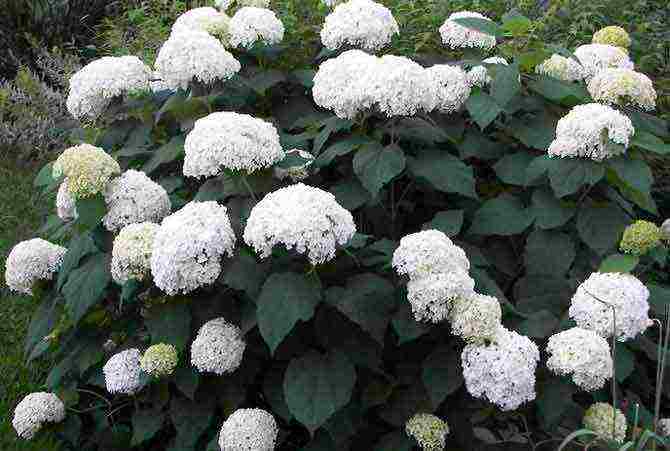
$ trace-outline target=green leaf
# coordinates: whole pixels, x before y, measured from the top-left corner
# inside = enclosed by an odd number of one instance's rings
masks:
[[[174,443],[167,451],[178,451],[193,450],[199,439],[209,427],[214,413],[214,398],[209,396],[195,401],[186,400],[178,397],[173,397],[170,404],[170,416],[177,433]]]
[[[656,116],[638,110],[632,109],[627,109],[626,113],[633,123],[636,135],[641,131],[647,132],[664,139],[670,138],[670,130],[667,121]]]
[[[452,19],[453,21],[462,26],[466,28],[472,29],[480,32],[486,34],[496,37],[503,37],[504,34],[500,27],[494,22],[488,19],[484,19],[475,17],[467,17],[463,18]]]
[[[33,186],[38,187],[48,186],[54,183],[54,179],[52,175],[53,169],[53,161],[43,166],[35,177],[33,182]]]
[[[352,136],[352,137],[341,140],[330,146],[315,159],[314,164],[315,167],[324,167],[330,165],[335,158],[347,154],[363,145],[371,143],[369,138],[362,136]]]
[[[310,352],[304,356],[292,359],[287,368],[284,379],[284,391],[285,399],[290,411],[297,420],[308,428],[311,434],[328,420],[332,415],[349,402],[356,380],[355,368],[343,353],[337,352],[322,355],[315,352]]]
[[[178,351],[183,351],[189,341],[191,333],[191,315],[190,310],[186,304],[178,301],[180,299],[171,299],[166,303],[153,306],[148,310],[145,320],[145,324],[151,337],[151,344],[163,343],[170,344],[176,347]]]
[[[616,343],[615,361],[614,361],[616,372],[616,380],[620,383],[622,383],[631,375],[635,368],[635,355],[624,343]]]
[[[284,397],[283,384],[285,369],[286,368],[275,366],[266,372],[263,382],[263,392],[268,402],[272,408],[272,411],[284,419],[285,421],[290,422],[293,417],[289,410]]]
[[[497,64],[490,68],[494,73],[490,87],[491,95],[497,104],[498,105],[504,107],[514,98],[520,93],[521,86],[520,81],[520,76],[518,68],[515,64],[507,65]]]
[[[99,253],[90,257],[78,268],[71,272],[62,290],[71,319],[76,323],[86,314],[91,307],[99,303],[103,298],[107,286],[111,280],[111,275],[109,271],[110,263],[110,256],[107,254]]]
[[[349,130],[352,125],[352,121],[341,119],[337,117],[330,117],[321,123],[323,127],[314,140],[312,154],[316,157],[318,157],[323,147],[331,135],[332,134],[344,130]]]
[[[375,445],[373,451],[412,451],[415,444],[409,436],[403,431],[398,430],[387,434],[381,437],[381,438]]]
[[[507,131],[528,147],[543,151],[547,150],[555,135],[555,129],[557,120],[553,117],[546,114],[536,114],[528,117],[520,118],[515,118],[509,121]]]
[[[77,223],[79,225],[85,230],[93,229],[100,224],[107,211],[106,203],[102,194],[98,194],[91,197],[76,200],[75,207],[78,214]]]
[[[450,137],[445,131],[423,119],[415,117],[401,119],[389,127],[394,127],[396,135],[403,140],[422,143],[431,146],[435,144],[448,141]]]
[[[84,257],[99,251],[94,242],[90,233],[86,233],[75,236],[68,244],[68,251],[65,255],[58,275],[57,288],[59,291],[67,280],[68,277],[72,270],[76,268]]]
[[[592,203],[584,205],[580,208],[577,219],[577,230],[582,240],[592,249],[601,255],[616,247],[623,232],[629,221],[628,216],[614,203],[598,204]]]
[[[525,34],[529,31],[532,26],[532,21],[528,18],[522,15],[516,11],[512,10],[512,11],[505,13],[502,17],[502,30],[511,32],[513,36],[520,36]]]
[[[314,314],[315,308],[321,300],[321,294],[320,287],[300,274],[292,273],[274,273],[266,281],[257,300],[257,314],[259,330],[265,341],[273,353],[299,320],[306,321],[310,320]]]
[[[560,378],[555,377],[547,380],[538,385],[537,408],[538,412],[543,424],[547,430],[555,429],[562,417],[570,413],[577,408],[581,411],[581,407],[572,400],[572,396],[576,393],[576,386],[572,383]]]
[[[430,398],[434,409],[437,410],[446,397],[453,393],[461,387],[464,381],[462,373],[460,353],[455,350],[453,346],[445,346],[438,347],[423,361],[422,380]]]
[[[528,85],[529,88],[551,101],[560,103],[569,106],[574,106],[588,99],[589,95],[587,91],[583,85],[570,82],[566,82],[552,77],[539,75],[535,79],[530,81]]]
[[[646,283],[647,289],[648,287],[650,293],[649,300],[650,307],[652,312],[658,317],[660,317],[665,314],[665,309],[667,304],[670,304],[670,288],[659,285],[655,283]]]
[[[607,160],[608,166],[614,170],[619,178],[625,182],[630,187],[645,194],[649,194],[654,180],[652,172],[647,163],[641,159],[634,159],[618,157]]]
[[[514,287],[514,296],[516,300],[516,306],[519,311],[527,316],[540,311],[546,310],[558,316],[563,314],[564,310],[568,308],[574,290],[565,278],[545,275],[529,275],[518,280]]]
[[[526,268],[526,274],[533,274],[564,275],[570,268],[576,256],[575,244],[569,234],[560,232],[540,230],[536,229],[527,238],[524,257]]]
[[[524,335],[534,338],[544,338],[550,336],[559,324],[559,319],[550,312],[546,310],[540,310],[529,315],[527,319],[520,323],[517,330]]]
[[[636,130],[636,131],[631,141],[631,146],[635,147],[658,154],[665,155],[670,153],[670,144],[666,144],[658,137],[648,132]]]
[[[58,298],[48,294],[34,311],[25,337],[24,352],[29,361],[37,357],[32,355],[36,347],[42,342],[44,337],[50,333],[56,324],[60,314],[57,308]]]
[[[458,145],[461,159],[475,158],[483,160],[497,160],[502,157],[505,153],[506,148],[499,142],[495,142],[489,139],[481,132],[475,128],[471,128],[466,133],[464,137],[463,142]]]
[[[223,271],[223,280],[225,284],[234,289],[246,292],[251,299],[255,299],[257,297],[261,287],[267,276],[269,266],[264,263],[259,263],[255,257],[245,253],[240,253],[228,261]]]
[[[526,186],[526,171],[530,163],[534,160],[534,156],[524,151],[506,155],[493,166],[497,176],[505,183],[513,185]]]
[[[483,235],[515,235],[520,233],[530,226],[533,221],[533,217],[530,209],[526,209],[518,198],[508,194],[503,194],[495,198],[484,202],[480,208],[475,212],[472,225],[468,233]]]
[[[592,186],[602,179],[605,173],[603,165],[589,160],[574,158],[551,158],[548,164],[548,173],[552,189],[559,198],[575,193],[584,186]]]
[[[316,73],[313,69],[308,69],[306,70],[296,70],[292,71],[290,75],[306,88],[311,89],[314,85],[313,79]]]
[[[330,188],[330,192],[335,196],[338,203],[344,208],[351,211],[355,210],[371,200],[370,194],[357,179],[353,178],[349,179],[345,179]]]
[[[438,230],[446,234],[447,236],[452,237],[458,235],[462,227],[464,220],[464,210],[448,210],[446,211],[437,212],[431,221],[426,223],[422,227],[423,230],[432,229]]]
[[[400,147],[396,145],[391,145],[384,147],[377,143],[373,143],[365,146],[358,150],[355,155],[353,161],[353,169],[362,184],[370,193],[374,197],[376,197],[380,189],[398,175],[405,169],[406,162],[404,153]]]
[[[403,302],[394,316],[392,320],[393,329],[398,336],[398,344],[400,345],[414,340],[430,331],[430,326],[424,323],[417,322],[413,315],[408,302]]]
[[[334,287],[326,291],[326,302],[333,306],[368,333],[383,346],[386,329],[391,318],[391,314],[395,308],[394,296],[394,287],[389,281],[377,275],[369,273],[352,276],[346,280],[346,288]]]
[[[615,254],[606,258],[601,264],[597,272],[603,273],[608,272],[629,273],[633,271],[639,262],[639,257],[626,254]]]
[[[133,434],[131,444],[134,447],[154,437],[161,428],[165,419],[165,413],[151,409],[145,409],[143,410],[135,410],[132,417]]]
[[[171,163],[181,157],[184,152],[184,145],[185,139],[183,135],[179,135],[173,137],[165,144],[154,150],[148,161],[143,166],[141,170],[147,174],[150,174],[162,165]]]
[[[264,96],[267,90],[276,85],[286,80],[286,74],[276,69],[269,69],[261,72],[246,80],[246,84],[258,94]]]
[[[187,366],[178,366],[173,376],[176,385],[179,391],[192,400],[194,400],[196,392],[200,382],[200,375],[194,368],[189,365]]]
[[[409,159],[409,169],[415,177],[420,178],[425,180],[437,190],[449,193],[458,193],[471,198],[477,199],[477,194],[475,190],[475,181],[472,168],[462,162],[457,158],[445,151],[429,149],[420,152],[417,158]]]
[[[503,110],[498,104],[493,97],[481,91],[472,93],[466,102],[466,108],[472,118],[479,126],[482,130],[488,126]]]
[[[555,197],[548,189],[540,188],[533,192],[531,204],[532,213],[535,218],[535,223],[537,227],[544,229],[550,229],[563,226],[576,214],[576,207],[560,200]]]

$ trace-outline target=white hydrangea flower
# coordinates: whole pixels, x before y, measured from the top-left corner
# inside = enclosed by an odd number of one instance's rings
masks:
[[[265,8],[269,8],[270,4],[270,0],[238,0],[237,2],[240,7],[248,7]]]
[[[252,7],[243,7],[235,13],[230,22],[230,42],[232,47],[244,47],[248,49],[252,47],[258,40],[266,45],[272,45],[280,43],[283,39],[284,35],[284,25],[274,12],[266,8]]]
[[[603,337],[611,337],[613,330],[613,306],[616,312],[616,328],[613,333],[619,341],[626,341],[635,337],[646,330],[651,324],[648,314],[649,310],[648,298],[650,293],[644,284],[632,275],[621,273],[600,273],[596,272],[580,285],[572,298],[569,314],[579,327],[593,331]]]
[[[375,86],[375,79],[378,74],[378,59],[360,50],[350,50],[344,52],[335,58],[329,59],[321,63],[313,80],[314,84],[312,92],[315,103],[323,108],[331,110],[339,117],[345,119],[354,119],[358,114],[371,108],[374,103],[373,91],[371,87]]]
[[[60,219],[66,222],[76,219],[78,216],[76,209],[75,200],[68,189],[67,181],[64,181],[60,184],[56,199],[57,214]]]
[[[121,172],[119,164],[101,148],[87,144],[81,144],[65,150],[57,159],[53,165],[52,172],[54,178],[65,176],[68,191],[75,200],[92,196],[103,192],[111,178]]]
[[[497,298],[480,294],[474,293],[470,297],[457,298],[454,302],[449,318],[451,323],[452,333],[460,337],[469,342],[479,342],[492,339],[495,335],[501,323],[502,312],[500,304]]]
[[[670,418],[662,418],[664,419],[659,419],[658,424],[658,434],[663,437],[670,437]]]
[[[106,363],[103,368],[104,377],[107,391],[112,394],[125,394],[132,395],[136,393],[141,385],[141,381],[140,350],[133,348],[114,354]]]
[[[661,239],[665,241],[670,241],[670,219],[666,219],[662,224],[660,228],[661,230]]]
[[[587,88],[589,93],[595,101],[607,104],[628,105],[635,105],[646,110],[653,110],[656,106],[656,102],[657,94],[650,79],[644,74],[628,69],[607,69],[600,72],[589,81]]]
[[[498,65],[498,64],[508,66],[509,64],[505,58],[494,56],[482,60],[482,64],[472,68],[468,71],[467,75],[470,85],[482,88],[488,86],[492,82],[492,78],[488,73],[487,67],[484,64],[493,64]]]
[[[150,274],[152,249],[155,236],[159,228],[159,225],[149,222],[129,224],[123,228],[114,240],[112,253],[111,268],[111,273],[114,280],[119,284],[123,284],[130,280],[143,280]]]
[[[278,430],[275,419],[271,414],[264,410],[256,408],[254,409],[237,409],[223,424],[219,436],[219,445],[222,451],[244,451],[248,450],[261,451],[274,451]]]
[[[404,236],[400,241],[399,247],[395,250],[391,264],[399,275],[408,275],[411,279],[424,277],[428,275],[459,270],[469,271],[470,264],[466,254],[461,248],[457,246],[443,233],[437,230],[426,230]]]
[[[65,416],[65,407],[62,401],[54,393],[40,392],[35,392],[26,396],[19,402],[14,411],[14,416],[12,421],[12,425],[19,437],[26,440],[31,440],[39,430],[43,427],[45,423],[58,423],[64,420]]]
[[[220,317],[209,321],[200,328],[191,346],[191,363],[200,372],[208,372],[220,375],[233,372],[240,366],[246,345],[239,327],[227,322],[224,318]]]
[[[230,7],[234,1],[235,0],[215,0],[215,6],[221,11],[227,11]]]
[[[286,168],[275,167],[273,171],[274,177],[280,180],[283,180],[288,177],[294,182],[302,181],[310,176],[310,168],[314,160],[314,156],[310,152],[300,149],[295,148],[286,152],[287,157],[294,155],[296,155],[306,160],[304,163]]]
[[[628,117],[608,106],[596,103],[574,106],[568,114],[559,120],[556,129],[556,137],[548,147],[548,155],[553,156],[575,158],[588,158],[598,161],[620,155],[626,151],[630,139],[634,133],[634,126]]]
[[[132,91],[144,90],[149,89],[149,83],[152,73],[151,69],[135,56],[123,56],[121,57],[103,57],[93,61],[82,68],[71,77],[69,83],[69,91],[66,105],[69,112],[78,120],[96,120],[116,97],[123,96]]]
[[[5,265],[5,281],[8,287],[14,291],[27,294],[32,296],[32,288],[35,282],[39,280],[51,280],[53,276],[60,268],[64,256],[67,251],[65,247],[59,246],[38,238],[23,241],[14,246],[7,257]]]
[[[389,117],[398,116],[411,116],[420,111],[430,112],[436,108],[438,101],[438,86],[429,72],[417,63],[405,57],[390,55],[385,55],[378,60],[377,75],[375,85],[371,87],[375,103],[379,110]]]
[[[163,220],[154,240],[151,259],[151,270],[156,286],[168,294],[188,293],[202,286],[213,283],[221,272],[221,257],[225,254],[233,256],[236,238],[229,221],[226,207],[218,205],[215,201],[201,202],[193,201]]]
[[[140,360],[141,369],[146,373],[154,377],[165,377],[171,375],[178,365],[178,356],[176,348],[170,344],[160,343],[151,346],[145,351]]]
[[[199,7],[187,11],[177,18],[172,27],[172,33],[178,33],[184,31],[203,31],[219,39],[225,47],[229,44],[229,34],[230,18],[225,13],[217,11],[214,7]]]
[[[613,372],[613,363],[610,351],[610,347],[606,339],[589,330],[575,327],[551,336],[548,341],[547,351],[550,356],[547,362],[547,367],[557,375],[572,375],[573,380],[576,385],[587,391],[594,391],[603,387],[607,379],[611,379]]]
[[[622,443],[625,439],[627,427],[627,423],[625,415],[618,409],[614,409],[609,403],[595,403],[586,410],[583,420],[585,428],[597,433],[600,437]]]
[[[463,69],[457,66],[445,65],[435,65],[427,69],[427,73],[431,76],[436,86],[437,103],[436,107],[443,113],[452,113],[457,111],[462,107],[469,97],[471,92],[470,82],[467,75]]]
[[[384,6],[372,0],[350,0],[339,5],[325,18],[325,22],[321,32],[321,39],[324,46],[330,50],[334,50],[345,45],[362,49],[372,52],[379,50],[388,44],[394,35],[399,34],[399,27],[390,10]]]
[[[463,349],[462,356],[463,375],[468,393],[477,398],[484,398],[498,406],[503,410],[514,410],[524,403],[535,399],[535,370],[540,357],[538,348],[530,339],[515,332],[500,326],[492,342],[488,345],[480,344],[469,344]]]
[[[585,77],[587,81],[603,70],[613,68],[633,69],[634,65],[625,51],[618,47],[604,44],[585,44],[576,48],[574,52],[575,57],[579,60],[583,68]]]
[[[103,217],[102,222],[106,229],[113,232],[133,223],[146,222],[159,222],[170,213],[171,203],[166,190],[160,185],[152,181],[144,172],[133,170],[128,170],[119,177],[111,180],[106,189],[104,195],[108,213]]]
[[[344,0],[321,0],[321,3],[328,7],[332,8],[333,7],[339,4],[344,2]]]
[[[312,265],[321,264],[334,258],[337,245],[345,245],[354,235],[356,228],[351,213],[339,205],[332,194],[317,188],[298,183],[275,191],[266,195],[252,210],[244,231],[244,241],[256,251],[263,258],[269,257],[275,245],[282,244],[289,250],[295,248],[296,252],[307,255]]]
[[[413,437],[417,442],[423,451],[444,451],[446,444],[446,436],[450,431],[447,422],[434,415],[425,413],[417,413],[408,420],[405,425],[405,430],[408,436]]]
[[[561,80],[569,82],[580,81],[586,77],[586,71],[579,62],[572,58],[568,58],[554,53],[552,56],[536,66],[535,71],[538,74],[544,75]]]
[[[442,40],[444,44],[453,49],[462,48],[481,48],[487,50],[491,50],[496,44],[496,38],[491,35],[483,33],[474,29],[468,28],[457,23],[454,19],[475,18],[489,20],[486,16],[475,12],[463,11],[459,11],[451,14],[439,29]]]
[[[465,270],[457,269],[448,272],[431,274],[417,279],[410,280],[407,285],[407,297],[416,321],[421,321],[437,323],[448,318],[457,299],[464,297],[472,297],[475,283]]]
[[[218,81],[224,81],[230,78],[240,70],[241,65],[224,47],[220,41],[204,31],[190,30],[171,34],[169,38],[160,49],[155,64],[156,69],[164,83],[172,89],[180,88],[187,89],[190,83],[195,80],[204,84],[209,84]]]
[[[196,177],[206,177],[218,175],[223,169],[252,172],[270,167],[275,163],[283,159],[285,155],[280,143],[278,132],[272,124],[245,114],[240,114],[233,112],[215,112],[196,121],[193,130],[187,135],[184,146],[185,152],[183,171],[185,176]]]

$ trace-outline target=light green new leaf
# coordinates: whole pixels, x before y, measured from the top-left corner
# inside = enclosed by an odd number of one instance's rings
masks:
[[[606,258],[601,264],[598,270],[600,273],[609,272],[630,273],[636,267],[639,262],[639,257],[626,254],[615,254]]]

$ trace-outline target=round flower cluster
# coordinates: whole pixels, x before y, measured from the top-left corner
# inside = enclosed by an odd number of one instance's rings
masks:
[[[568,114],[559,120],[556,129],[556,137],[549,146],[548,152],[549,156],[587,158],[598,161],[616,156],[625,152],[628,146],[630,137],[634,134],[634,126],[628,117],[608,106],[595,103],[582,105],[578,105],[571,109]]]
[[[607,26],[594,33],[592,39],[592,43],[597,44],[604,44],[619,47],[623,49],[628,49],[631,44],[631,39],[627,32],[622,28],[618,26]]]
[[[150,265],[153,243],[156,234],[159,228],[157,224],[146,222],[127,225],[123,228],[114,240],[112,253],[111,268],[111,273],[113,278],[117,283],[122,285],[130,280],[143,280],[150,272]]]
[[[167,193],[162,186],[152,181],[144,172],[133,170],[128,170],[119,177],[111,180],[106,189],[104,195],[107,208],[107,213],[102,220],[103,224],[107,230],[114,232],[130,224],[144,222],[159,222],[170,213],[171,203]]]
[[[184,146],[185,152],[183,172],[185,176],[196,177],[217,176],[223,169],[238,170],[243,170],[249,173],[270,167],[275,163],[283,159],[285,155],[280,143],[278,132],[272,124],[245,114],[240,114],[233,112],[215,112],[196,121],[193,130],[187,135]]]
[[[220,258],[225,254],[233,255],[236,238],[229,221],[226,207],[218,205],[215,201],[202,202],[192,201],[176,212],[164,219],[155,236],[151,259],[151,270],[156,286],[168,294],[188,293],[204,285],[214,282],[221,272]]]
[[[660,228],[651,222],[643,220],[639,220],[625,228],[620,244],[620,248],[623,252],[639,256],[647,253],[661,244],[662,232]]]
[[[561,80],[569,82],[580,81],[584,79],[586,75],[585,70],[579,62],[572,58],[568,58],[554,53],[551,57],[536,66],[535,71],[538,74],[544,75]]]
[[[636,105],[645,110],[653,110],[656,105],[657,94],[650,79],[645,75],[630,69],[608,69],[599,72],[596,76],[591,79],[587,87],[588,91],[594,100],[606,104],[629,105]]]
[[[66,222],[76,219],[78,216],[76,209],[75,200],[69,191],[67,181],[64,181],[60,184],[56,199],[57,214],[60,219]]]
[[[592,331],[575,327],[551,336],[548,341],[547,351],[550,356],[547,362],[547,367],[553,372],[559,375],[572,375],[572,379],[576,385],[587,391],[594,391],[603,387],[606,380],[612,377],[613,371],[613,363],[610,351],[610,347],[607,340]]]
[[[322,264],[334,258],[337,246],[346,244],[354,235],[356,228],[351,213],[339,205],[332,194],[317,188],[298,183],[275,191],[266,195],[252,210],[244,231],[244,241],[264,258],[268,257],[275,245],[282,244],[289,250],[294,248],[298,253],[307,255],[312,265]]]
[[[651,324],[648,314],[649,310],[649,291],[642,282],[632,275],[620,273],[600,273],[596,272],[580,285],[572,298],[569,310],[569,316],[576,322],[579,327],[593,331],[603,337],[612,336],[613,330],[613,307],[616,313],[616,327],[614,334],[619,341],[625,341],[633,338],[647,329]]]
[[[206,32],[195,30],[183,30],[172,34],[159,50],[155,65],[157,71],[167,87],[174,89],[178,88],[187,89],[194,80],[203,84],[208,84],[218,81],[224,81],[230,78],[240,70],[241,65],[224,47],[221,42]]]
[[[42,427],[46,423],[58,423],[64,420],[65,416],[65,407],[62,401],[54,393],[40,392],[35,392],[26,396],[19,402],[14,411],[14,416],[12,421],[12,425],[19,437],[26,440],[31,440]]]
[[[471,92],[471,87],[469,78],[465,71],[460,67],[443,64],[445,65],[435,65],[427,69],[428,74],[431,76],[436,87],[437,105],[435,107],[444,113],[452,113],[458,111],[465,103],[469,97]]]
[[[201,372],[210,372],[220,375],[233,372],[240,366],[246,345],[239,327],[227,322],[224,318],[220,317],[209,321],[200,328],[191,346],[191,364]]]
[[[410,303],[416,321],[427,321],[436,323],[447,319],[457,299],[470,296],[473,292],[475,283],[465,270],[459,268],[451,271],[430,274],[416,279],[411,279],[407,286],[407,298]]]
[[[469,271],[470,264],[466,254],[463,249],[457,246],[443,233],[437,230],[425,230],[420,232],[407,235],[401,238],[399,247],[393,253],[392,265],[399,275],[407,275],[413,280],[434,274],[458,270]]]
[[[501,323],[502,312],[500,304],[495,297],[475,293],[471,293],[469,296],[458,298],[454,301],[449,317],[451,324],[452,332],[468,342],[473,342],[487,340],[491,340],[495,335]]]
[[[574,52],[575,57],[579,60],[584,70],[585,78],[588,81],[602,70],[614,68],[633,69],[634,65],[626,52],[619,48],[610,45],[600,44],[586,44],[576,48]]]
[[[437,84],[429,72],[417,63],[405,57],[390,55],[385,55],[378,60],[377,75],[375,90],[373,95],[378,109],[388,117],[401,116],[412,116],[421,110],[429,112],[435,109],[438,101]],[[440,88],[450,90],[446,85],[451,80],[441,79]]]
[[[478,65],[469,70],[467,73],[468,80],[471,86],[476,86],[482,88],[489,85],[492,81],[491,77],[488,73],[488,68],[483,64],[498,65],[503,65],[508,66],[509,64],[505,58],[495,56],[482,60],[483,65]]]
[[[595,403],[586,410],[583,420],[584,427],[594,432],[604,439],[622,443],[625,439],[627,427],[627,423],[625,415],[618,409],[613,408],[609,403]]]
[[[658,424],[658,434],[663,437],[670,437],[670,418],[662,418],[664,419],[659,419]]]
[[[464,48],[479,48],[487,50],[491,50],[496,44],[496,37],[462,25],[456,22],[457,19],[462,19],[473,18],[485,20],[490,20],[485,16],[476,12],[460,11],[451,14],[439,29],[442,40],[444,44],[453,49]]]
[[[135,394],[141,386],[141,377],[142,371],[140,365],[140,350],[133,348],[118,353],[112,356],[103,367],[103,370],[107,391],[112,394]]]
[[[184,31],[203,31],[219,39],[225,48],[229,42],[229,33],[230,19],[226,14],[211,7],[199,7],[187,11],[177,18],[172,27],[172,33],[178,33]]]
[[[326,18],[321,34],[321,39],[324,46],[330,50],[334,50],[344,45],[359,47],[372,52],[379,50],[388,44],[394,35],[399,34],[399,27],[390,10],[384,6],[372,0],[351,0],[339,5]]]
[[[111,178],[121,172],[119,164],[101,148],[87,144],[81,144],[65,150],[57,159],[53,165],[52,174],[55,179],[64,176],[67,183],[67,189],[74,200],[89,197],[103,192]]]
[[[424,451],[441,451],[445,449],[446,443],[446,437],[449,433],[449,428],[447,423],[434,415],[425,413],[417,413],[408,420],[405,425],[405,430],[408,436],[413,437]]]
[[[500,326],[496,334],[488,345],[471,343],[467,345],[462,352],[462,358],[463,374],[468,392],[473,396],[479,398],[484,398],[497,405],[503,410],[514,410],[525,402],[535,399],[535,369],[540,358],[538,348],[530,339]]]
[[[174,346],[169,344],[160,343],[151,346],[145,351],[140,360],[141,369],[146,373],[157,378],[168,376],[172,374],[176,368],[178,363],[178,355]]]
[[[273,171],[275,178],[282,180],[288,177],[290,179],[294,182],[297,182],[308,178],[310,173],[310,168],[313,163],[314,159],[313,155],[309,152],[304,150],[295,148],[286,152],[286,158],[290,158],[296,156],[306,161],[296,165],[287,168],[275,167]]]
[[[53,276],[60,268],[63,258],[67,251],[65,247],[59,246],[38,238],[23,241],[14,246],[7,257],[5,265],[5,281],[7,285],[11,290],[30,295],[32,295],[32,288],[35,282],[39,280],[51,280]]]
[[[274,12],[266,8],[252,7],[244,7],[237,11],[230,21],[229,31],[230,33],[230,43],[232,47],[243,47],[250,49],[258,40],[266,45],[272,45],[282,42],[284,35],[284,26],[280,19],[278,19]]]
[[[149,89],[149,81],[152,75],[151,69],[134,56],[122,56],[120,57],[103,57],[93,61],[85,66],[73,75],[69,81],[69,91],[66,105],[69,112],[78,120],[96,120],[116,97],[123,96],[132,91],[144,90]]]
[[[278,430],[275,419],[271,414],[264,410],[255,408],[257,409],[237,409],[223,424],[219,436],[219,445],[222,451],[239,451],[243,450],[266,451],[274,451]]]

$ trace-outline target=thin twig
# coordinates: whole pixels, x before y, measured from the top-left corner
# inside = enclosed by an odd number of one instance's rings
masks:
[[[255,203],[258,203],[258,199],[255,194],[253,190],[249,184],[247,180],[246,175],[242,175],[241,178],[243,183],[247,189],[254,200]]]

